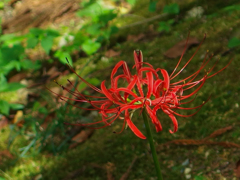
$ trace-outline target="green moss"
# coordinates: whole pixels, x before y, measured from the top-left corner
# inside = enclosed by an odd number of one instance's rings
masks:
[[[8,102],[16,102],[18,99],[18,95],[17,91],[13,92],[1,92],[0,95],[0,99],[4,100]]]

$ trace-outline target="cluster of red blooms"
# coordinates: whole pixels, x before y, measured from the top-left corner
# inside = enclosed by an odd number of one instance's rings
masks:
[[[177,76],[178,76],[194,57],[202,43],[201,43],[197,50],[181,69],[176,72],[177,69],[182,59],[184,52],[183,52],[181,57],[172,73],[169,75],[165,69],[158,68],[156,69],[150,64],[143,61],[142,51],[134,51],[134,57],[135,65],[132,67],[136,69],[136,74],[131,74],[130,70],[125,61],[118,62],[111,72],[111,87],[107,88],[105,85],[105,80],[101,83],[100,88],[98,88],[89,83],[77,74],[72,67],[68,65],[71,70],[78,76],[81,81],[85,83],[96,92],[100,94],[99,96],[94,96],[84,95],[76,89],[73,91],[62,86],[60,86],[71,94],[76,98],[71,98],[59,95],[61,99],[69,103],[69,99],[77,103],[71,105],[75,106],[81,109],[98,111],[102,118],[100,121],[83,124],[73,124],[80,126],[86,126],[97,129],[109,126],[117,119],[123,119],[122,133],[126,123],[129,127],[139,138],[146,139],[146,138],[138,128],[134,124],[131,119],[133,112],[137,109],[141,109],[145,108],[152,122],[155,126],[157,132],[162,130],[161,124],[156,114],[158,110],[161,110],[170,117],[174,126],[173,130],[168,130],[172,133],[175,133],[178,128],[178,123],[175,116],[189,117],[197,113],[206,102],[205,102],[198,106],[190,108],[186,108],[179,106],[182,104],[187,104],[193,101],[194,98],[188,101],[182,101],[196,95],[207,79],[217,74],[227,67],[230,63],[220,70],[212,74],[212,72],[216,64],[206,72],[204,76],[201,78],[196,79],[200,73],[212,58],[206,55],[200,67],[191,75],[183,79],[176,82],[171,81]],[[198,109],[195,113],[187,115],[183,115],[176,112],[177,109],[184,110]],[[92,107],[90,108],[78,107],[77,104],[87,103]],[[123,87],[119,87],[120,81],[128,84]],[[194,88],[194,90],[188,94],[185,94],[184,91]],[[93,125],[101,123],[104,125],[98,127],[92,127]],[[122,70],[120,74],[119,73],[120,67]]]

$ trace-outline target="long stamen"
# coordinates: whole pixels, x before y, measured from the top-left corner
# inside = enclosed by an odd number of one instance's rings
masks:
[[[192,56],[187,62],[179,71],[180,72],[176,73],[173,77],[171,77],[172,76],[173,72],[171,75],[170,77],[172,78],[170,78],[171,81],[173,79],[180,74],[183,70],[190,62],[196,54],[200,48],[206,37],[206,33],[203,39],[197,49]]]

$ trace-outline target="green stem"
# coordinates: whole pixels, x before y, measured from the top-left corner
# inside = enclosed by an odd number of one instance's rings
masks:
[[[148,120],[147,114],[146,113],[146,109],[144,108],[142,112],[143,117],[146,129],[148,142],[149,142],[151,150],[154,163],[158,179],[159,180],[163,180],[160,167],[156,151],[154,144],[152,135]]]

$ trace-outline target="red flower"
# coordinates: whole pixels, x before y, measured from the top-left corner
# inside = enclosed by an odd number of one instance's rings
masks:
[[[75,98],[70,98],[60,95],[60,98],[68,103],[78,108],[86,110],[94,110],[99,112],[102,116],[102,120],[95,122],[83,124],[73,124],[80,126],[85,126],[96,129],[109,126],[117,119],[123,119],[122,133],[126,123],[138,138],[147,139],[138,128],[134,124],[131,119],[134,111],[138,109],[146,108],[147,112],[150,117],[152,122],[155,126],[157,132],[162,130],[161,124],[156,114],[158,110],[161,110],[170,117],[174,126],[173,130],[168,130],[172,133],[175,133],[178,128],[178,123],[175,116],[189,117],[197,113],[200,109],[207,101],[196,107],[188,108],[181,107],[181,104],[187,104],[193,101],[194,99],[188,101],[184,101],[193,96],[201,89],[207,79],[217,74],[226,68],[230,63],[230,62],[222,69],[212,74],[212,72],[217,62],[215,63],[213,67],[208,70],[202,78],[197,78],[199,74],[206,66],[213,56],[208,57],[206,55],[200,67],[196,72],[182,80],[176,82],[172,82],[174,78],[180,74],[193,58],[202,44],[202,41],[197,50],[182,68],[176,72],[185,51],[185,49],[181,57],[172,73],[169,75],[167,71],[160,68],[154,69],[152,65],[143,61],[142,51],[134,51],[134,55],[135,65],[132,67],[136,69],[136,74],[131,74],[126,62],[122,61],[118,62],[111,72],[111,87],[108,89],[105,85],[105,79],[101,84],[100,88],[98,88],[89,83],[77,74],[73,68],[69,65],[69,67],[79,78],[82,81],[99,94],[98,96],[94,96],[84,95],[76,89],[72,91],[60,85],[65,90],[72,94]],[[187,115],[183,115],[176,112],[177,109],[184,110],[198,109],[195,113]],[[92,108],[86,108],[75,105],[80,104],[88,103]],[[186,94],[185,91],[194,88],[194,90],[190,93]],[[102,123],[103,125],[99,127],[92,127],[93,125]],[[116,75],[120,68],[122,68],[122,73]],[[74,104],[69,103],[69,100],[77,102]],[[119,85],[125,83],[125,85],[121,86]]]

